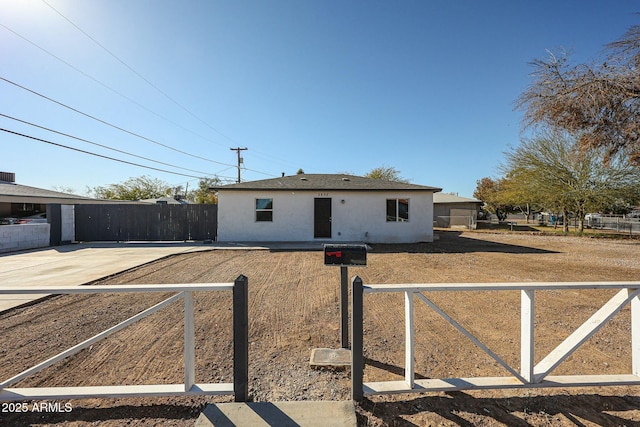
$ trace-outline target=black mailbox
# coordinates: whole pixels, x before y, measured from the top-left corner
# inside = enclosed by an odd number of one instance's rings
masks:
[[[367,249],[366,245],[332,244],[325,244],[324,247],[325,265],[348,266],[366,266],[366,261]]]

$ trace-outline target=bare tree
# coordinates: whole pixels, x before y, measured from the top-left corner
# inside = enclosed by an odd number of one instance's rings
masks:
[[[369,178],[378,179],[382,180],[407,183],[410,181],[401,176],[399,171],[393,167],[381,166],[373,169],[363,176]]]
[[[516,108],[525,111],[523,126],[527,127],[542,124],[580,134],[580,147],[601,147],[606,149],[604,161],[624,148],[633,164],[640,165],[640,26],[636,25],[630,28],[621,39],[606,46],[607,55],[599,63],[571,65],[565,51],[559,55],[550,53],[548,58],[533,60],[532,84],[520,95],[516,102]]]

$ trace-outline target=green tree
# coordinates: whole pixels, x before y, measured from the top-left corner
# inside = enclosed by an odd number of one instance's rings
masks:
[[[379,179],[389,181],[408,183],[409,181],[401,176],[399,171],[393,167],[382,166],[373,169],[363,176],[368,178]]]
[[[507,152],[505,164],[501,168],[505,175],[513,178],[513,182],[534,201],[547,208],[564,214],[564,231],[568,232],[568,215],[571,211],[578,217],[580,231],[582,231],[585,212],[598,211],[617,202],[621,199],[636,200],[640,197],[640,169],[632,165],[626,152],[620,151],[614,154],[603,148],[579,149],[577,137],[565,132],[544,131],[537,134],[532,138],[523,140],[519,146]]]
[[[516,107],[524,111],[523,123],[525,127],[542,124],[580,134],[579,141],[582,148],[605,148],[604,159],[624,149],[633,164],[640,165],[640,75],[638,71],[640,64],[640,26],[634,25],[618,40],[606,46],[605,57],[592,64],[571,64],[566,53],[555,55],[551,53],[547,59],[537,59],[533,61],[532,83],[517,100]]]
[[[500,221],[504,220],[510,208],[504,201],[504,179],[494,179],[489,177],[485,177],[477,181],[477,185],[473,195],[473,197],[484,202],[484,209],[496,215]]]
[[[221,180],[217,177],[207,177],[199,179],[198,188],[192,191],[187,194],[187,198],[198,204],[217,204],[217,197],[215,193],[210,188],[215,187],[221,184]]]
[[[498,198],[503,209],[523,214],[526,218],[528,224],[533,210],[538,210],[540,207],[535,198],[527,187],[523,183],[523,177],[512,171],[505,175],[500,181]]]
[[[165,181],[147,176],[133,177],[121,183],[111,184],[104,186],[98,186],[91,189],[91,193],[94,197],[104,199],[129,200],[139,200],[153,198],[157,198],[172,195],[175,189]]]
[[[299,168],[296,173],[297,175],[304,174],[305,174],[304,170],[301,168]]]

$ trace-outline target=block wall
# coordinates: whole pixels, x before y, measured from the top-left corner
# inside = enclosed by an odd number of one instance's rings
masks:
[[[45,247],[49,246],[50,238],[50,225],[45,223],[39,224],[0,225],[0,253]]]

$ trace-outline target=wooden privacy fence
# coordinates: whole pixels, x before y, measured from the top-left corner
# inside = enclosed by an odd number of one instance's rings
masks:
[[[215,240],[217,233],[217,205],[207,204],[172,205],[151,204],[147,205],[139,204],[84,204],[75,206],[75,239],[79,241],[174,241],[197,240]]]
[[[232,283],[174,284],[144,285],[75,286],[49,288],[45,287],[24,289],[0,287],[0,294],[74,294],[178,292],[171,297],[108,329],[0,383],[0,401],[47,399],[66,399],[104,397],[177,396],[194,395],[234,395],[236,401],[248,401],[248,279],[244,276],[240,276]],[[184,300],[184,384],[128,385],[68,387],[51,387],[11,388],[10,386],[90,346],[94,343],[142,319],[180,299]],[[233,290],[233,383],[195,383],[195,332],[193,291],[225,291]]]
[[[566,283],[467,283],[364,285],[360,277],[352,279],[352,396],[355,401],[361,401],[365,395],[401,393],[414,393],[479,389],[599,386],[640,385],[640,282],[588,282]],[[427,379],[416,380],[414,369],[414,303],[416,299],[426,304],[497,362],[512,375],[503,377],[486,377]],[[519,371],[510,366],[470,332],[448,315],[427,297],[425,293],[448,291],[458,292],[473,291],[515,291],[521,292],[521,350]],[[405,323],[405,353],[404,380],[363,383],[363,306],[365,293],[404,293]],[[535,292],[541,290],[575,291],[581,289],[621,289],[611,299],[553,350],[536,364],[534,360],[534,306]],[[551,376],[552,371],[604,325],[629,302],[631,306],[632,373],[615,375],[577,375]]]

